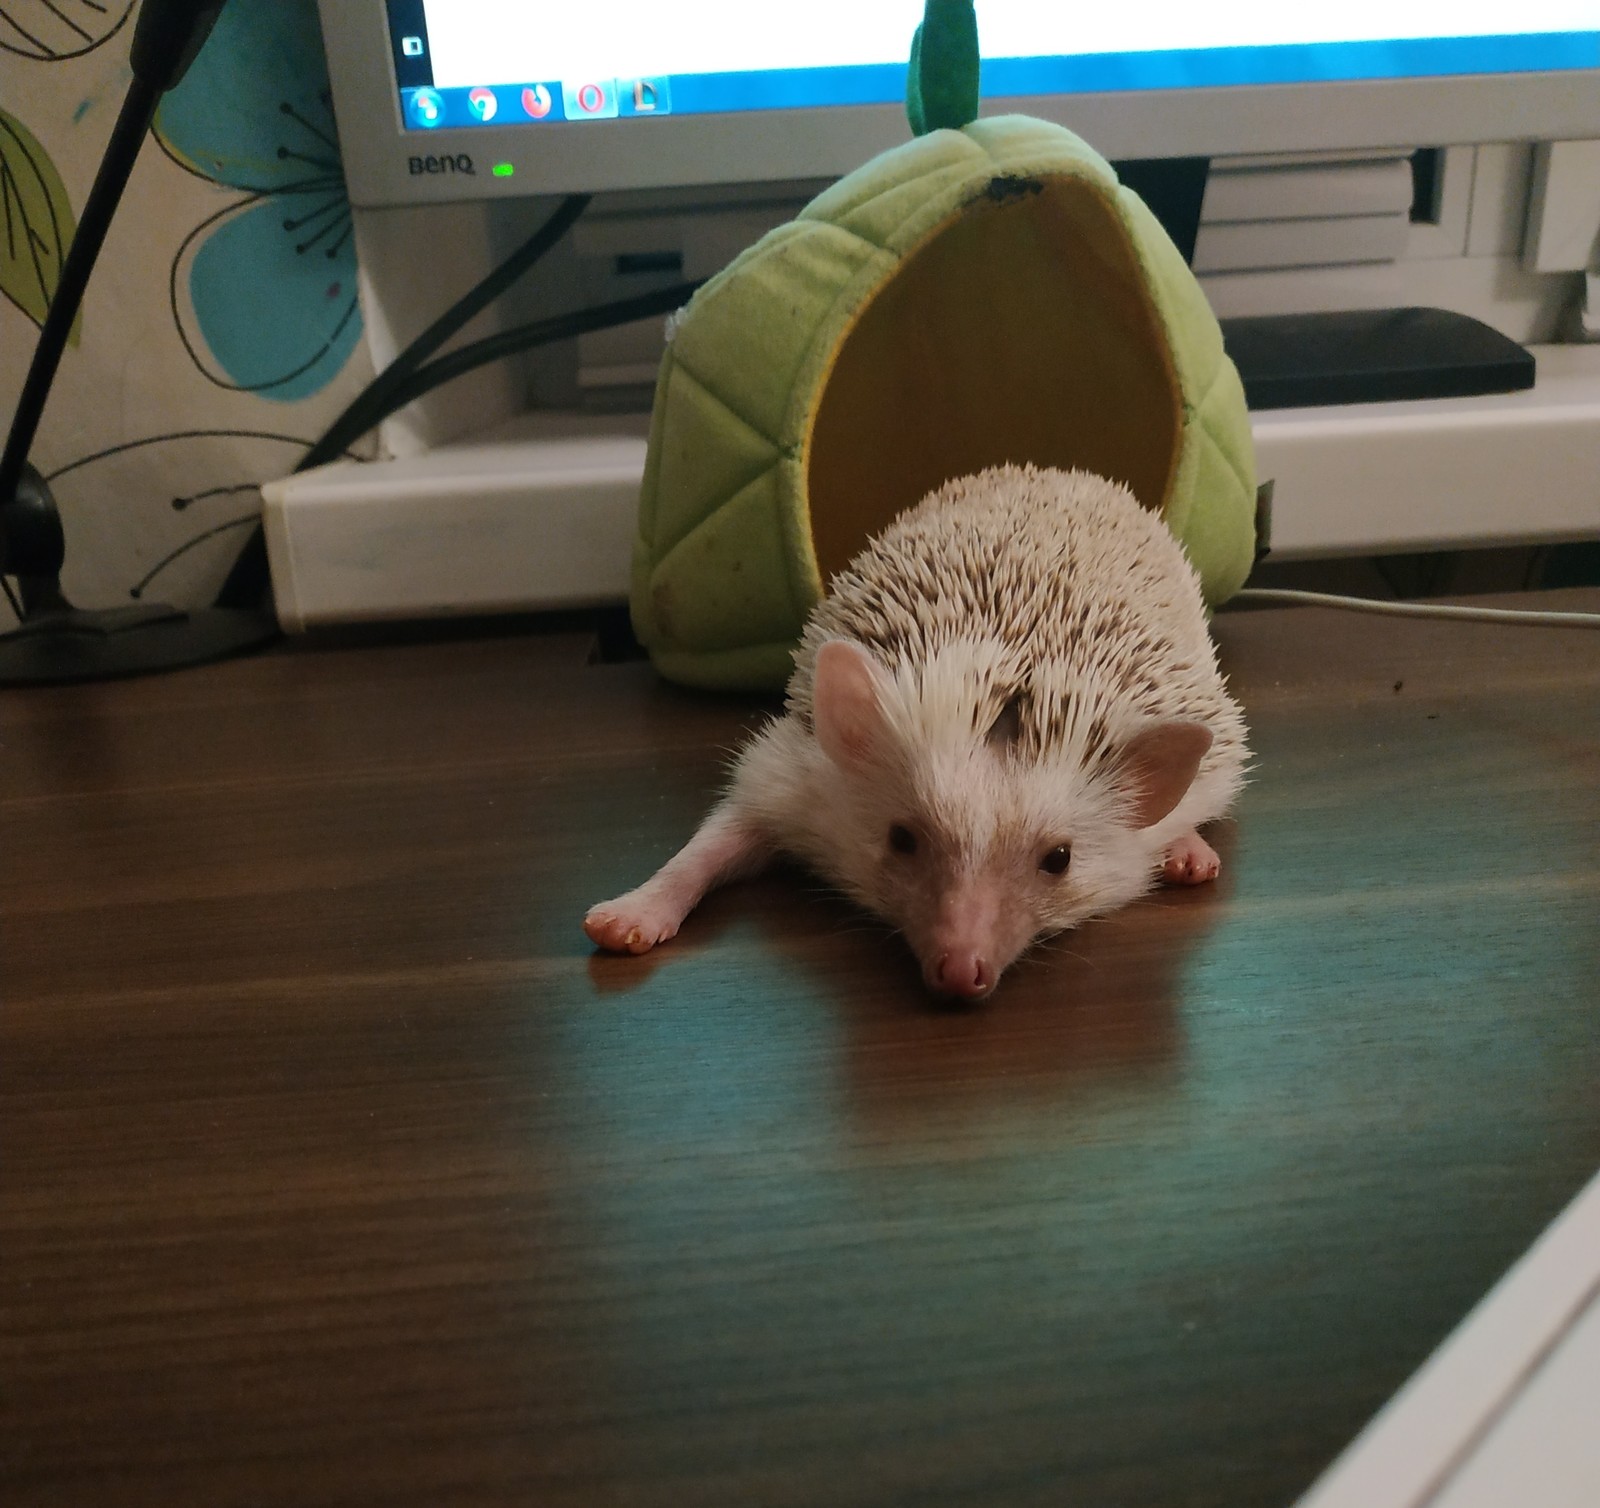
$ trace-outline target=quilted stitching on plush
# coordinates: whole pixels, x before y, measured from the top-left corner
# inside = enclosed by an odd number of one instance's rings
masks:
[[[1187,548],[1213,604],[1238,589],[1254,556],[1254,456],[1242,390],[1199,285],[1146,206],[1116,182],[1105,160],[1066,130],[1025,117],[1000,117],[926,135],[886,153],[819,195],[797,218],[755,244],[701,290],[684,313],[660,370],[635,551],[633,610],[637,631],[664,676],[696,685],[775,689],[787,678],[790,650],[822,587],[810,533],[803,452],[813,412],[841,343],[868,300],[910,253],[999,177],[1078,176],[1102,185],[1120,212],[1135,258],[1151,289],[1184,399],[1182,444],[1163,515]]]

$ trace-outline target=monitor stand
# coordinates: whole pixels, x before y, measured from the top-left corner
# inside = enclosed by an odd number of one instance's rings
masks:
[[[1197,241],[1210,165],[1209,157],[1190,157],[1113,162],[1112,168],[1121,184],[1139,196],[1168,234],[1186,262],[1192,266]]]

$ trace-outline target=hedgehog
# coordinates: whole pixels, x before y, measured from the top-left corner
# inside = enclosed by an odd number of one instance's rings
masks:
[[[1170,530],[1122,484],[1085,471],[1005,465],[949,481],[888,525],[837,577],[806,623],[781,713],[758,731],[735,759],[726,792],[687,845],[640,887],[588,911],[584,931],[600,949],[639,954],[669,940],[710,888],[756,873],[781,853],[798,860],[902,934],[933,993],[974,1001],[990,994],[1007,968],[1036,942],[1132,901],[1160,882],[1195,886],[1215,879],[1221,860],[1198,829],[1226,814],[1245,779],[1246,724],[1220,673],[1196,574]]]

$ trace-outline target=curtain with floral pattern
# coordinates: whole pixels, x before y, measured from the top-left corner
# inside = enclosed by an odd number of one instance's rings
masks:
[[[106,243],[35,444],[33,461],[52,481],[67,535],[66,591],[84,606],[109,606],[145,597],[194,606],[210,600],[259,512],[258,483],[287,473],[310,442],[371,376],[356,291],[355,253],[314,0],[227,0],[212,35],[180,85],[166,97]],[[127,84],[133,0],[0,0],[0,418],[9,418],[70,237]]]

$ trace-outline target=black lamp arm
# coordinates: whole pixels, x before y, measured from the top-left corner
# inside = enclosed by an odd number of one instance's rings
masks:
[[[130,49],[130,66],[135,76],[161,93],[174,87],[181,79],[208,36],[225,0],[145,0],[136,23]]]
[[[181,78],[215,22],[224,0],[145,0],[135,27],[130,58],[134,74],[66,256],[13,416],[0,462],[0,561],[6,574],[40,577],[56,575],[61,565],[60,529],[41,521],[41,513],[54,510],[35,472],[24,486],[24,470],[44,408],[91,273],[162,94]]]

